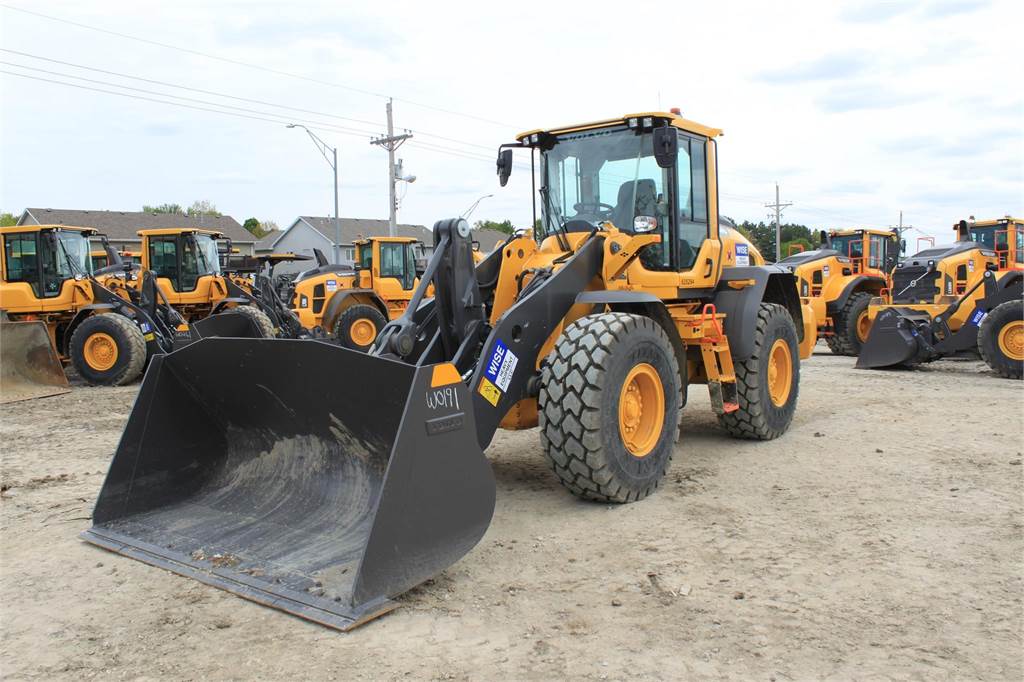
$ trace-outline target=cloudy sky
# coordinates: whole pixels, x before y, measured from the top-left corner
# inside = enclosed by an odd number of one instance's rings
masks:
[[[0,209],[17,213],[27,206],[137,211],[142,205],[208,199],[241,221],[251,215],[286,226],[299,214],[329,215],[333,209],[330,169],[303,131],[284,127],[288,121],[306,124],[339,150],[341,214],[350,217],[387,217],[386,154],[368,141],[383,130],[386,97],[394,97],[396,126],[415,135],[398,154],[418,181],[403,188],[400,221],[427,224],[462,212],[481,195],[490,194],[473,216],[529,224],[529,173],[520,167],[504,190],[494,178],[494,150],[518,131],[675,106],[690,118],[726,130],[720,146],[722,212],[742,221],[764,219],[777,182],[789,207],[783,219],[819,227],[892,225],[903,211],[905,223],[945,240],[959,218],[1024,214],[1024,62],[1016,39],[1024,17],[1021,1],[948,0],[879,2],[554,3],[336,2],[160,2],[0,0]]]

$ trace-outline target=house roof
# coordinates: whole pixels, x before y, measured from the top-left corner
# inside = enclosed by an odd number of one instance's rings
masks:
[[[511,235],[496,230],[484,228],[485,229],[475,229],[472,234],[474,240],[480,242],[480,248],[483,253],[488,253],[494,250],[495,247],[505,241]]]
[[[27,208],[19,220],[19,224],[46,224],[69,225],[93,227],[113,241],[138,240],[137,232],[142,229],[193,228],[218,231],[237,243],[252,243],[257,240],[231,216],[189,215],[182,214],[115,211],[103,211],[43,208]]]
[[[357,239],[363,237],[388,236],[388,229],[389,225],[387,220],[354,218],[339,218],[343,244],[351,244]],[[396,224],[396,236],[414,238],[431,245],[433,238],[432,233],[426,226],[410,224]],[[329,240],[333,242],[335,233],[334,219],[330,217],[300,216],[299,219],[305,222],[321,233]]]
[[[255,242],[255,251],[272,249],[277,240],[284,234],[285,230],[273,230],[262,237]]]

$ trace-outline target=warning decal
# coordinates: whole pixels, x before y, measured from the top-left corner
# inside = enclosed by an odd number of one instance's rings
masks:
[[[486,378],[482,378],[479,386],[478,391],[489,403],[496,407],[502,395],[498,388]]]

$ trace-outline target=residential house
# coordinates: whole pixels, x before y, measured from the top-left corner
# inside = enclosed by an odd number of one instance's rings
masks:
[[[197,228],[221,232],[232,241],[232,246],[242,255],[253,255],[256,237],[230,216],[194,215],[121,211],[103,211],[41,208],[27,208],[19,218],[18,225],[63,225],[95,228],[107,237],[112,246],[119,251],[138,252],[141,248],[141,238],[136,233],[142,229]]]

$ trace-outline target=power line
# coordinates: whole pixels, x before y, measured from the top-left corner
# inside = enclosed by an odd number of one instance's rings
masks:
[[[86,24],[0,3],[0,7],[13,11],[117,37],[184,53],[272,74],[385,99],[392,98],[388,95],[368,90],[263,66],[148,39]],[[418,102],[404,98],[394,97],[393,99],[413,106],[474,120],[506,128],[515,128],[511,124]]]
[[[304,113],[366,125],[377,126],[378,122],[308,109],[262,100],[233,95],[218,91],[205,89],[99,68],[5,48],[0,48],[0,52],[5,52],[16,55],[60,65],[127,79],[219,97]],[[491,151],[495,145],[484,145],[416,129],[409,129],[414,133],[462,145],[484,149]],[[30,69],[35,68],[16,64],[10,64]],[[58,74],[67,77],[78,78],[69,74]]]

